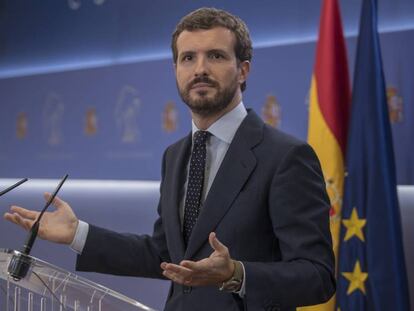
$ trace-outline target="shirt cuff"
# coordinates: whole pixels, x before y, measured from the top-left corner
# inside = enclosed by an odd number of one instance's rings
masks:
[[[241,265],[243,269],[243,279],[242,284],[240,290],[235,292],[235,294],[237,294],[241,297],[239,298],[244,298],[245,294],[245,290],[246,276],[244,264],[240,261],[239,262]]]
[[[70,248],[74,251],[79,254],[81,254],[85,245],[89,229],[89,224],[83,221],[79,220],[75,235],[73,240],[71,244],[70,243]]]

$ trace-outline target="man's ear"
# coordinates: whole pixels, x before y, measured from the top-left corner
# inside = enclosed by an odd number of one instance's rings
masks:
[[[177,65],[176,62],[173,62],[174,73],[176,74],[177,69]]]
[[[241,84],[247,80],[250,70],[250,62],[246,60],[247,61],[244,61],[240,62],[239,66],[240,74],[239,79],[239,83]]]

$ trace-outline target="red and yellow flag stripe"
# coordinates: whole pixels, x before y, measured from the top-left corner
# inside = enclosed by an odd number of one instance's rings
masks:
[[[308,142],[315,150],[320,160],[331,203],[331,230],[334,251],[337,259],[338,251],[341,213],[345,166],[346,143],[351,96],[349,79],[347,58],[339,7],[337,0],[324,0],[320,22],[319,36],[317,44],[315,67],[311,83],[308,133]],[[335,307],[335,296],[328,302],[321,305],[304,308],[300,310],[320,310],[333,311]]]

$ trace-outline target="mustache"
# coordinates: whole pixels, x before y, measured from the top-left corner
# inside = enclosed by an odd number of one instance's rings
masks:
[[[191,89],[195,84],[200,83],[205,83],[209,84],[214,87],[217,87],[218,85],[219,84],[215,81],[206,76],[200,76],[202,77],[198,77],[194,78],[190,83],[189,82],[188,89]]]

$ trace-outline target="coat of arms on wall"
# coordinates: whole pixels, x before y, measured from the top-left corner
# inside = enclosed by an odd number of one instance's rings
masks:
[[[264,122],[269,125],[276,128],[279,128],[281,124],[281,108],[279,103],[274,95],[268,95],[266,99],[265,103],[262,108],[262,117]]]

